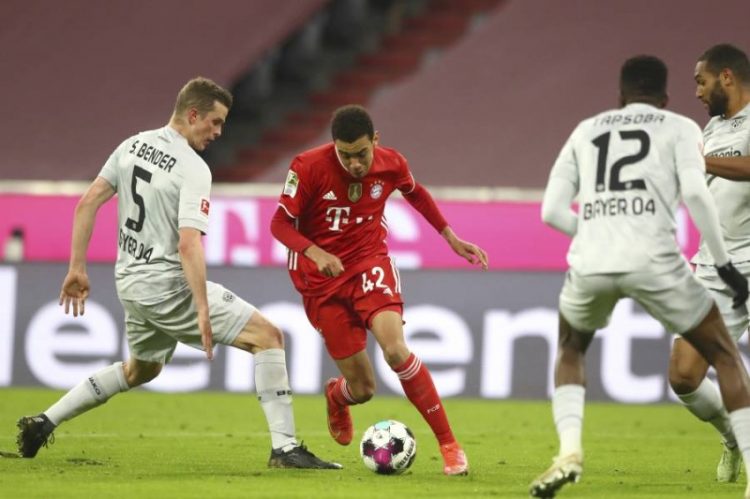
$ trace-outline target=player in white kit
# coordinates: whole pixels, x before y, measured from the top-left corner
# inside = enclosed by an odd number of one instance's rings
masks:
[[[75,316],[85,313],[85,301],[90,293],[86,267],[86,252],[98,209],[118,193],[118,254],[115,272],[117,293],[125,311],[126,332],[130,354],[127,362],[117,362],[93,374],[72,389],[42,414],[19,419],[18,450],[21,456],[31,458],[51,440],[53,430],[60,424],[104,403],[113,396],[154,379],[170,360],[178,342],[204,350],[210,360],[214,341],[245,350],[255,355],[255,380],[258,396],[269,426],[273,448],[268,466],[286,468],[341,469],[340,465],[318,459],[296,440],[291,395],[287,373],[282,332],[251,305],[218,284],[206,281],[206,269],[201,236],[207,232],[210,201],[211,175],[209,168],[196,151],[202,151],[220,135],[232,102],[231,94],[210,80],[197,77],[187,83],[179,92],[172,117],[166,126],[130,137],[117,147],[76,207],[73,225],[70,265],[60,293],[60,304]]]
[[[738,439],[750,452],[750,382],[737,350],[709,293],[696,280],[675,241],[676,224],[674,216],[681,198],[687,206],[717,264],[720,277],[731,287],[739,304],[748,298],[748,282],[731,264],[721,237],[716,210],[705,183],[701,131],[692,120],[663,109],[667,101],[666,87],[667,69],[663,62],[653,56],[638,56],[625,61],[620,74],[621,108],[604,112],[581,122],[573,132],[553,166],[543,200],[542,215],[544,222],[573,237],[568,254],[569,269],[560,295],[559,338],[552,406],[560,447],[552,466],[531,483],[531,496],[551,497],[566,483],[578,481],[583,471],[582,429],[585,388],[584,356],[596,330],[607,325],[616,302],[625,297],[633,298],[669,330],[681,334],[716,367],[722,392]],[[578,214],[571,210],[571,204],[578,194]]]
[[[706,107],[711,118],[703,131],[708,187],[716,203],[724,239],[731,259],[743,275],[750,276],[750,182],[750,116],[750,63],[746,54],[734,46],[723,44],[708,49],[698,60],[695,71],[696,95]],[[678,338],[674,343],[670,363],[669,377],[672,388],[689,411],[700,419],[713,425],[722,436],[723,449],[717,468],[717,480],[721,482],[735,482],[741,471],[741,453],[731,428],[729,417],[714,383],[706,377],[708,365],[704,358],[687,342]],[[717,304],[731,336],[738,341],[750,324],[747,305],[732,307],[732,292],[718,277],[714,266],[715,260],[703,241],[698,252],[691,261],[696,264],[695,275],[709,291]]]

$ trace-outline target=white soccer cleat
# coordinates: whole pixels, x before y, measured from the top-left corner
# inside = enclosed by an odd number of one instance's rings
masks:
[[[718,482],[731,483],[736,482],[741,472],[742,456],[738,446],[731,448],[724,443],[722,446],[723,450],[720,460],[717,467],[717,473],[716,477]]]
[[[554,497],[558,490],[563,487],[566,483],[575,483],[579,481],[582,474],[583,466],[583,459],[580,453],[575,453],[562,457],[556,457],[552,465],[532,482],[530,486],[529,492],[532,497],[549,498]]]

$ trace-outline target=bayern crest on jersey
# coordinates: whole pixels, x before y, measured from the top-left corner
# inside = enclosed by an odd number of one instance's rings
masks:
[[[370,195],[372,199],[377,199],[382,196],[383,190],[383,185],[380,181],[376,181],[372,186],[370,190]]]

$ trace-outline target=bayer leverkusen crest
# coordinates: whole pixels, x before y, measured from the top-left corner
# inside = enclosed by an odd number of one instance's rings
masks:
[[[363,189],[362,188],[362,183],[350,183],[348,190],[348,199],[352,202],[357,202],[361,198]]]

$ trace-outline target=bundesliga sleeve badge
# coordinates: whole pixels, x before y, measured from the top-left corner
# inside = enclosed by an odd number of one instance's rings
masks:
[[[296,172],[290,170],[287,176],[283,192],[283,195],[287,195],[293,198],[296,196],[299,180]]]

